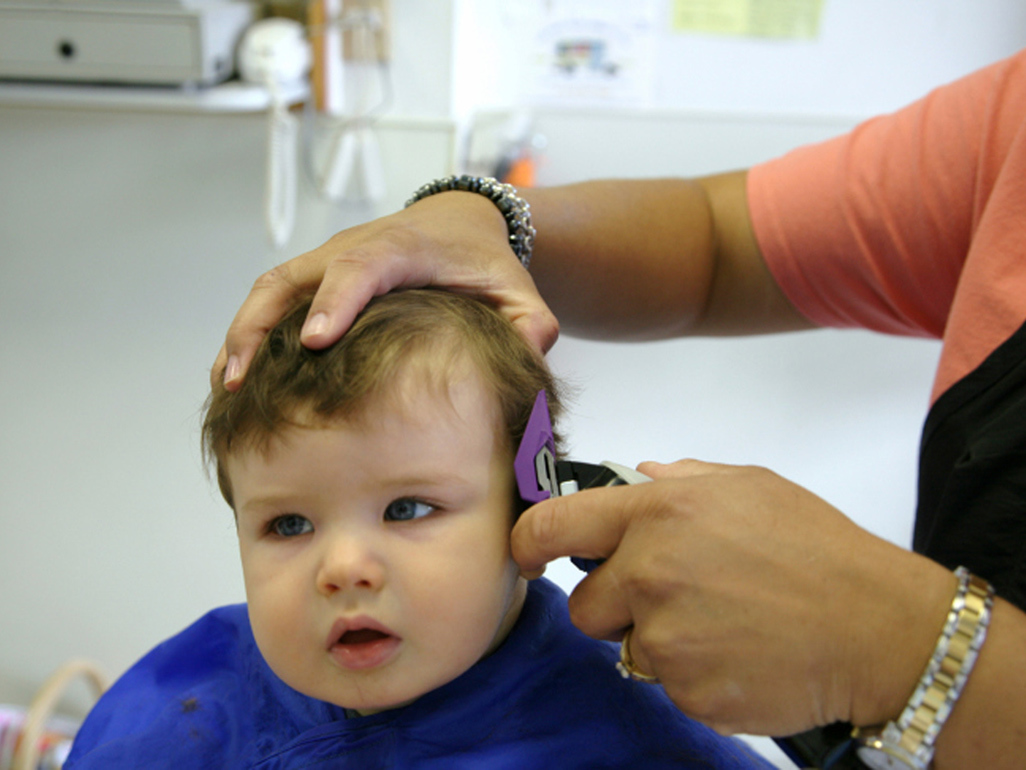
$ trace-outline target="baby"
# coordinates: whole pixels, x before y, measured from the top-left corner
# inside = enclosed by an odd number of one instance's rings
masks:
[[[386,295],[371,304],[341,341],[325,351],[307,351],[298,340],[308,305],[297,308],[267,336],[238,393],[217,388],[208,401],[202,437],[223,494],[235,514],[248,604],[215,610],[141,660],[100,701],[80,731],[66,767],[369,768],[770,767],[743,746],[683,717],[659,687],[622,679],[615,669],[617,647],[585,637],[569,623],[565,595],[547,580],[526,581],[510,556],[509,532],[524,504],[517,495],[512,462],[539,391],[545,390],[553,418],[561,413],[557,386],[544,363],[501,315],[474,299],[441,291],[417,290]]]

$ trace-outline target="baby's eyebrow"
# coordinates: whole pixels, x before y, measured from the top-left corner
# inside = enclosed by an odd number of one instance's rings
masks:
[[[452,487],[467,487],[472,486],[472,481],[464,476],[457,473],[405,474],[398,472],[381,477],[381,482],[386,485],[397,488]]]
[[[296,500],[295,496],[285,494],[271,493],[264,495],[260,495],[246,499],[243,504],[236,507],[240,511],[245,511],[254,509],[259,510],[270,508],[284,508],[295,507]]]

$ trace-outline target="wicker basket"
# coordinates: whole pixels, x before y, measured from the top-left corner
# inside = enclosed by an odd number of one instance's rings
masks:
[[[33,699],[24,717],[9,770],[38,770],[42,757],[42,753],[50,742],[47,738],[47,725],[53,719],[54,710],[70,683],[79,678],[83,678],[89,683],[97,698],[105,691],[108,685],[107,678],[94,663],[82,660],[72,660],[59,667],[49,678],[39,690]],[[74,736],[68,735],[68,739]]]

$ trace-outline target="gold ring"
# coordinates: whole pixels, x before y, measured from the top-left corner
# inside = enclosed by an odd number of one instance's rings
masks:
[[[621,641],[620,660],[616,665],[617,669],[624,678],[629,678],[635,681],[653,684],[659,684],[658,677],[645,673],[638,668],[630,652],[629,644],[634,627],[630,626],[625,632]]]

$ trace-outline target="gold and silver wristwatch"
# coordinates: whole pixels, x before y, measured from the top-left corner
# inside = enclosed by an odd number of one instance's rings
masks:
[[[970,574],[966,568],[960,566],[955,572],[959,585],[944,628],[931,659],[901,716],[881,727],[855,729],[853,736],[856,742],[855,751],[860,761],[873,770],[927,770],[932,760],[936,741],[941,729],[960,695],[985,638],[993,602],[993,588],[985,581]]]

